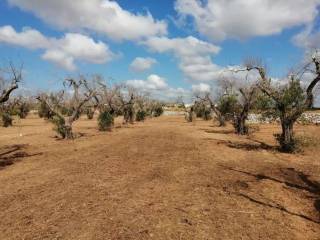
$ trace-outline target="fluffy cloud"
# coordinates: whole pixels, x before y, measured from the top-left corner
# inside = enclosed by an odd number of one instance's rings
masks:
[[[176,58],[180,60],[179,67],[184,74],[187,79],[193,81],[211,81],[217,79],[221,73],[221,68],[212,62],[211,55],[217,54],[221,49],[217,46],[200,40],[194,37],[190,36],[186,38],[174,38],[170,39],[166,37],[152,37],[142,43],[145,45],[152,51],[160,53],[170,52],[174,54]]]
[[[68,70],[76,70],[75,60],[81,60],[92,63],[101,64],[110,61],[114,56],[114,55],[107,45],[102,42],[96,42],[87,36],[81,34],[69,33],[65,34],[65,36],[59,39],[55,38],[49,38],[43,35],[39,31],[25,27],[21,32],[16,32],[14,28],[10,26],[0,27],[0,42],[12,45],[14,45],[30,49],[44,49],[45,51],[42,56],[42,58],[51,62]]]
[[[165,79],[157,75],[153,74],[153,75],[148,76],[146,80],[128,80],[126,83],[127,85],[135,88],[138,89],[143,92],[151,94],[153,98],[156,98],[162,100],[175,100],[180,96],[184,99],[190,101],[192,95],[191,91],[181,88],[174,88],[169,86]]]
[[[209,0],[205,1],[197,0],[177,0],[175,4],[175,9],[182,18],[190,16],[194,19],[197,30],[202,34],[208,37],[212,40],[217,41],[223,40],[229,38],[243,39],[256,36],[265,36],[280,33],[285,29],[310,23],[314,20],[318,12],[317,8],[320,4],[320,0],[256,0],[252,1],[244,0]]]
[[[148,91],[149,90],[163,90],[168,88],[168,85],[165,79],[157,75],[153,74],[148,77],[147,80],[128,80],[126,84],[135,88]]]
[[[307,50],[311,50],[318,49],[320,48],[320,32],[315,30],[313,24],[310,24],[301,32],[295,36],[294,35],[293,42],[298,46],[304,48]]]
[[[133,14],[121,8],[119,4],[115,1],[107,0],[79,0],[75,1],[55,0],[7,0],[11,5],[33,13],[44,21],[61,29],[73,30],[88,30],[104,34],[113,39],[118,40],[135,40],[151,36],[164,35],[167,33],[167,24],[163,21],[158,21],[153,18],[149,12],[145,15],[137,14]]]
[[[144,58],[138,57],[133,60],[133,61],[130,65],[130,69],[135,72],[143,72],[150,69],[157,61],[155,59],[151,58]]]
[[[6,25],[8,26],[4,26],[0,27],[0,42],[6,43],[23,47],[30,49],[44,48],[48,48],[51,42],[38,31],[33,29],[26,28],[25,27],[21,33],[17,33],[13,27]]]
[[[211,86],[209,84],[201,83],[197,85],[192,85],[192,91],[195,93],[207,93],[211,91]]]
[[[220,66],[214,63],[211,57],[219,52],[220,48],[212,44],[193,37],[181,38],[176,38],[170,39],[166,37],[154,37],[142,42],[151,50],[160,53],[170,52],[179,60],[179,67],[188,81],[194,84],[191,87],[193,93],[206,92],[212,91],[211,85],[216,85],[227,79],[233,81],[238,87],[247,84],[251,84],[256,81],[259,77],[258,73],[254,71],[249,72],[237,70],[245,68],[242,66]]]

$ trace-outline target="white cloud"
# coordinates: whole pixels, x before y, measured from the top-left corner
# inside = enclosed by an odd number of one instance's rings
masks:
[[[191,91],[187,90],[183,88],[174,88],[168,85],[167,80],[155,74],[151,74],[153,75],[148,76],[146,80],[130,80],[126,81],[127,85],[135,88],[140,90],[141,92],[150,93],[153,98],[156,98],[162,100],[175,100],[180,96],[187,100],[191,99],[192,95]]]
[[[157,63],[157,61],[155,59],[151,58],[146,58],[138,57],[133,60],[133,61],[130,65],[130,69],[135,72],[143,72],[150,69],[153,65]]]
[[[211,91],[211,86],[209,84],[201,83],[197,85],[192,85],[192,91],[195,93],[207,93]]]
[[[184,74],[187,79],[193,81],[200,81],[204,82],[208,81],[212,81],[218,78],[221,73],[221,68],[212,62],[211,55],[217,54],[221,49],[219,47],[210,43],[203,41],[191,36],[185,38],[174,38],[170,39],[166,37],[154,37],[150,38],[142,43],[148,47],[152,51],[160,53],[170,52],[174,54],[176,58],[180,60],[179,67]]]
[[[70,33],[66,33],[64,37],[58,39],[56,38],[50,38],[43,35],[38,31],[30,28],[25,28],[20,32],[16,32],[12,26],[4,26],[0,28],[0,43],[14,45],[30,49],[43,49],[45,51],[41,58],[52,62],[59,66],[71,71],[76,69],[75,62],[77,60],[81,60],[87,62],[99,64],[105,63],[111,60],[115,56],[106,44],[100,41],[96,42],[91,38],[82,34]]]
[[[62,51],[56,50],[48,50],[42,55],[42,59],[53,62],[56,65],[67,70],[72,71],[76,70],[76,67],[74,63],[74,59]]]
[[[153,90],[163,90],[168,88],[168,85],[165,79],[157,75],[153,74],[149,76],[148,77],[146,80],[129,80],[127,81],[127,85],[131,86],[138,89],[146,91]]]
[[[244,67],[238,66],[221,66],[214,63],[211,57],[219,52],[220,48],[215,45],[198,39],[193,37],[181,38],[175,38],[171,39],[164,37],[154,37],[142,42],[151,50],[160,53],[164,53],[166,52],[173,53],[175,57],[179,60],[179,67],[188,81],[194,84],[191,87],[193,92],[208,92],[214,89],[210,87],[216,85],[225,79],[232,80],[238,87],[247,84],[251,84],[257,80],[259,76],[257,72],[253,71],[249,73],[245,71],[235,71],[240,69],[244,69]]]
[[[13,27],[8,25],[6,26],[0,27],[0,42],[19,46],[31,49],[46,48],[48,48],[51,42],[38,31],[33,29],[27,28],[23,28],[22,32],[21,33],[17,33]]]
[[[298,46],[304,48],[309,51],[310,50],[319,49],[320,47],[320,33],[319,31],[315,31],[314,28],[313,24],[309,24],[311,25],[306,26],[306,28],[298,34],[293,37],[293,42]]]
[[[192,92],[183,88],[179,88],[181,87],[177,88],[170,88],[163,92],[158,93],[158,95],[157,95],[159,99],[167,100],[171,101],[175,101],[179,98],[181,97],[182,98],[184,102],[191,102],[192,97]]]
[[[229,38],[244,39],[256,36],[266,36],[280,33],[285,29],[312,23],[318,13],[317,7],[320,5],[320,0],[209,0],[205,1],[197,0],[177,0],[175,4],[175,8],[179,15],[183,18],[190,16],[194,19],[197,30],[204,35],[215,41],[220,41]]]
[[[118,40],[135,40],[151,36],[165,35],[167,32],[167,24],[163,21],[156,21],[148,11],[145,15],[131,13],[121,8],[121,7],[116,1],[106,0],[79,0],[75,1],[55,0],[7,0],[11,5],[33,13],[44,21],[61,29],[73,30],[88,30],[104,34],[113,39]]]

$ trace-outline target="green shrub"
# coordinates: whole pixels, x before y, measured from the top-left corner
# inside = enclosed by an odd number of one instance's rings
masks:
[[[298,146],[297,143],[296,139],[293,137],[292,137],[290,142],[286,142],[283,134],[274,134],[274,136],[276,140],[279,144],[280,146],[280,150],[283,152],[289,153],[293,153],[299,151],[301,151],[296,147]]]
[[[156,106],[155,106],[152,112],[153,112],[153,117],[160,117],[163,113],[164,112],[163,108],[160,104]]]
[[[25,102],[21,103],[18,107],[18,114],[17,112],[18,116],[22,119],[25,119],[30,111],[29,105],[26,103]]]
[[[147,114],[146,111],[142,110],[138,110],[136,114],[136,121],[144,121],[146,117]]]
[[[103,112],[101,112],[98,117],[98,126],[100,131],[111,131],[111,129],[114,124],[114,118],[112,114],[109,113],[111,112],[105,111]]]
[[[237,101],[237,97],[234,95],[225,95],[221,97],[220,98],[218,102],[218,109],[221,113],[221,115],[225,117],[226,120],[231,120],[233,117],[233,113],[236,112]]]
[[[69,109],[65,106],[61,106],[60,109],[61,114],[66,116],[70,116],[70,109]]]
[[[51,119],[54,115],[54,113],[50,110],[45,102],[41,102],[39,106],[38,113],[38,114],[40,118]]]
[[[10,114],[6,112],[5,112],[1,114],[2,120],[2,125],[3,127],[7,127],[12,126],[12,122],[13,120]]]
[[[64,119],[60,117],[55,115],[56,116],[53,116],[50,120],[54,125],[54,126],[53,130],[57,132],[62,138],[65,138],[67,133],[66,130],[65,125],[65,121]]]
[[[132,104],[128,105],[123,109],[123,115],[125,123],[128,123],[133,124],[134,120],[135,112]]]

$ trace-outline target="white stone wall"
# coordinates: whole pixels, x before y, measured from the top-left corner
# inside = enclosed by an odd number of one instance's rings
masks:
[[[303,113],[301,117],[298,119],[298,123],[303,124],[315,124],[320,125],[320,113]],[[263,118],[261,114],[249,114],[247,122],[250,123],[266,123],[279,122],[279,119],[267,118]]]

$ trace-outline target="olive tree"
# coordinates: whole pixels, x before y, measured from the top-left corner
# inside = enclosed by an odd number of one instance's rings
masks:
[[[195,97],[198,99],[203,103],[206,105],[208,105],[211,110],[214,114],[215,118],[218,120],[220,128],[221,127],[226,125],[226,114],[228,113],[223,112],[218,103],[219,102],[219,98],[216,102],[214,99],[211,95],[210,93],[205,93],[204,96],[198,95]]]
[[[0,69],[0,113],[3,127],[7,127],[12,125],[12,120],[11,114],[12,110],[15,105],[16,102],[9,102],[10,97],[14,90],[18,89],[18,84],[21,82],[22,78],[22,65],[18,68],[14,66],[14,64],[10,62],[9,67],[5,67]]]
[[[0,104],[2,104],[8,101],[10,97],[10,96],[14,90],[18,89],[18,84],[21,82],[22,78],[22,65],[18,68],[13,65],[13,63],[10,63],[8,67],[0,69]]]
[[[119,91],[118,95],[121,105],[121,107],[123,115],[123,123],[125,124],[129,124],[127,123],[133,124],[133,123],[135,119],[135,110],[134,106],[136,98],[136,94],[134,89],[130,88],[127,88],[123,90],[125,91]]]
[[[251,86],[249,87],[239,88],[239,94],[238,99],[235,105],[234,112],[234,118],[233,123],[235,130],[237,134],[244,135],[248,134],[248,128],[246,124],[246,121],[248,117],[249,112],[251,109],[253,105],[255,100],[256,86]]]
[[[64,85],[67,89],[71,90],[72,95],[70,103],[70,111],[67,115],[62,112],[64,102],[66,96],[65,91],[62,91],[56,95],[52,94],[49,96],[46,94],[42,94],[37,97],[39,101],[47,106],[49,110],[53,115],[52,120],[56,126],[58,132],[62,138],[73,139],[74,137],[72,130],[72,126],[74,122],[78,119],[83,106],[96,94],[95,90],[89,87],[88,82],[82,77],[78,79],[69,78],[64,81]]]
[[[258,84],[259,89],[269,97],[273,102],[274,113],[280,118],[282,133],[276,137],[280,144],[281,150],[289,152],[295,151],[296,145],[293,128],[295,123],[302,113],[313,105],[314,98],[313,91],[315,87],[320,81],[320,61],[319,57],[316,53],[311,59],[311,61],[304,68],[303,73],[308,72],[312,72],[314,76],[308,85],[304,88],[301,83],[300,79],[297,74],[292,74],[287,81],[287,83],[281,86],[274,85],[271,78],[267,76],[266,68],[256,62],[251,62],[247,63],[246,68],[247,71],[257,71],[260,77],[260,80]]]
[[[119,85],[109,86],[103,81],[99,81],[99,85],[98,92],[94,99],[99,110],[98,122],[99,130],[104,131],[110,131],[112,127],[114,124],[114,118],[120,114],[121,114],[121,103],[120,99],[121,93],[121,86]]]

